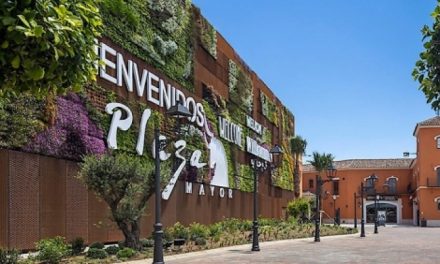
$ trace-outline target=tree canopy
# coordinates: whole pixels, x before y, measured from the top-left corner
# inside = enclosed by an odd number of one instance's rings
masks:
[[[311,164],[316,170],[320,174],[329,167],[332,163],[334,159],[334,157],[332,154],[328,153],[329,154],[323,153],[321,154],[317,152],[313,152],[313,158],[310,162]]]
[[[419,89],[425,94],[428,104],[429,102],[434,110],[440,110],[440,1],[438,1],[437,5],[432,15],[434,22],[432,26],[425,25],[421,31],[423,36],[422,40],[424,43],[425,50],[420,53],[420,57],[416,64],[412,74],[413,78],[420,83]]]
[[[124,234],[126,246],[137,249],[141,247],[139,242],[140,228],[140,220],[145,210],[148,199],[154,191],[154,164],[153,159],[138,157],[129,155],[122,152],[116,152],[112,154],[96,155],[89,155],[84,158],[84,162],[80,166],[79,178],[87,185],[88,189],[96,193],[101,199],[107,203],[111,211],[112,220],[115,221],[118,227]],[[164,175],[169,174],[169,169],[167,165],[163,163],[161,165]]]
[[[95,39],[100,36],[102,25],[101,15],[95,1],[91,0],[31,0],[17,1],[5,0],[0,2],[0,93],[11,93],[30,92],[34,95],[43,97],[49,94],[63,94],[68,91],[79,91],[85,83],[96,78],[96,70],[97,56],[95,52]]]

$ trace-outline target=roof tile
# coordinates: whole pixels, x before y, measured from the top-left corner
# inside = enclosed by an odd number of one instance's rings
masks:
[[[410,168],[411,162],[414,160],[410,158],[401,158],[397,159],[353,159],[337,161],[334,161],[334,166],[338,169],[378,169],[401,168]],[[303,164],[303,171],[306,172],[315,171],[314,167],[310,164]]]

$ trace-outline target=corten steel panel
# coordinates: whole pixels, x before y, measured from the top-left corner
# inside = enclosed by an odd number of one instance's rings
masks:
[[[7,248],[9,247],[9,233],[8,231],[9,227],[8,222],[9,214],[8,216],[9,192],[8,184],[9,172],[8,164],[9,160],[8,151],[6,150],[0,150],[0,247]]]
[[[9,223],[10,248],[29,249],[34,248],[34,242],[38,241],[40,237],[39,232],[40,223],[39,210],[39,161],[39,156],[37,155],[13,151],[10,151],[9,156],[10,160],[9,167],[10,174],[9,175],[10,197],[9,210],[10,214]]]
[[[39,157],[40,164],[39,168],[40,178],[40,239],[55,237],[56,236],[65,236],[65,187],[66,161],[64,160],[41,156]]]
[[[75,178],[77,176],[78,168],[77,164],[73,162],[68,161],[66,164],[66,208],[65,206],[66,214],[66,239],[69,241],[77,237],[82,237],[87,243],[88,239],[88,192],[85,186],[79,179]]]
[[[181,211],[178,205],[182,198],[182,196],[185,190],[184,189],[184,182],[182,181],[177,181],[173,191],[169,199],[170,200],[163,200],[162,198],[161,206],[162,210],[161,214],[161,218],[164,226],[172,226],[177,220],[177,215],[182,212]],[[154,214],[155,208],[154,206],[150,208],[148,208],[152,213],[147,216],[153,219],[154,219],[155,215]]]
[[[224,98],[228,98],[229,94],[229,89],[227,85],[227,83],[225,83],[202,65],[201,63],[195,62],[195,71],[197,75],[196,79],[195,77],[196,86],[202,84],[200,83],[204,83],[208,86],[212,86],[214,89],[215,94],[217,94],[223,97]]]
[[[99,200],[93,192],[89,191],[88,194],[88,242],[90,243],[102,241],[107,241],[107,227],[108,219],[110,215],[107,208],[106,204],[101,200]]]
[[[112,242],[123,241],[124,239],[123,233],[119,230],[116,224],[111,221],[109,221],[109,225],[107,227],[107,241]]]
[[[153,230],[154,218],[154,205],[155,207],[154,198],[154,193],[149,199],[147,203],[147,207],[145,212],[141,219],[141,237],[147,237],[151,236]],[[166,217],[162,213],[162,218]]]

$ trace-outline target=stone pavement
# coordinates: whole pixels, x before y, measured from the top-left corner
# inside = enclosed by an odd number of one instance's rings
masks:
[[[379,228],[379,234],[373,234],[373,226],[367,226],[366,238],[360,238],[359,234],[342,236],[321,237],[321,243],[314,243],[312,238],[259,243],[261,252],[250,252],[251,244],[191,253],[165,257],[165,263],[170,264],[225,263],[232,264],[263,263],[268,264],[285,263],[388,263],[440,263],[440,228],[424,228],[408,226],[388,226]],[[152,263],[151,259],[130,262],[130,264]]]

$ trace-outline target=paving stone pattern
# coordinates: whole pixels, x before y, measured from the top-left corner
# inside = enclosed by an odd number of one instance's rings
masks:
[[[389,226],[379,228],[379,234],[373,234],[373,226],[367,226],[367,238],[360,238],[359,234],[346,236],[322,237],[320,243],[314,243],[313,238],[260,243],[261,252],[250,252],[251,244],[244,245],[165,257],[165,263],[170,264],[226,263],[231,264],[263,263],[267,264],[284,263],[382,263],[388,264],[393,263],[440,263],[440,228],[424,228],[408,226]],[[151,259],[141,261],[131,262],[129,264],[152,263]]]

